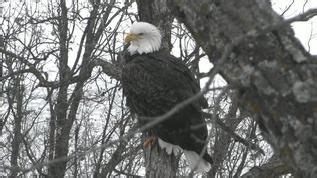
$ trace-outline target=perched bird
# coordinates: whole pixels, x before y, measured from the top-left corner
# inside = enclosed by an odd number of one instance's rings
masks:
[[[200,88],[192,73],[181,60],[160,49],[161,43],[161,35],[159,29],[153,25],[145,22],[135,22],[131,27],[130,31],[125,38],[125,42],[129,44],[128,51],[122,70],[122,82],[123,92],[127,99],[127,105],[132,113],[134,113],[138,116],[140,125],[145,124],[152,120],[144,120],[139,118],[149,118],[162,115],[171,110],[174,106],[191,97],[200,91]],[[176,154],[183,150],[189,166],[199,172],[205,172],[209,170],[213,161],[211,157],[207,152],[203,153],[202,160],[200,156],[206,143],[208,133],[206,124],[201,112],[201,108],[208,106],[207,102],[203,97],[184,107],[178,111],[169,118],[151,128],[149,132],[150,136],[144,141],[144,146],[148,146],[155,143],[156,138],[161,149],[165,149],[168,154]]]

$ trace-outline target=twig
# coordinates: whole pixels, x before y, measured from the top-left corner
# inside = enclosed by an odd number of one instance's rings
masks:
[[[281,16],[285,16],[283,15],[290,9],[293,4],[294,4],[295,0],[292,0],[292,1],[288,6],[283,12],[281,15]]]
[[[241,143],[247,147],[252,148],[250,149],[258,151],[262,154],[265,155],[264,150],[257,145],[248,141],[237,134],[229,127],[224,123],[217,117],[214,117],[212,114],[208,113],[204,113],[205,116],[208,117],[215,119],[217,125],[218,124],[222,129],[223,130],[237,141]]]
[[[193,177],[194,172],[197,168],[199,164],[203,159],[203,155],[207,152],[207,148],[208,140],[210,140],[212,135],[210,134],[212,133],[209,133],[203,148],[200,153],[200,158],[198,162],[197,160],[196,166],[195,164],[194,169],[192,169],[189,175],[189,177]],[[225,88],[225,89],[221,91],[221,92],[217,97],[215,101],[215,105],[213,114],[211,114],[212,119],[213,118],[216,118],[217,112],[219,109],[220,104],[222,97],[228,90],[228,88]]]

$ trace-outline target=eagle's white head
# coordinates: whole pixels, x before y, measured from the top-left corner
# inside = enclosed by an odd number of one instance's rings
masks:
[[[128,48],[128,50],[131,55],[136,54],[151,53],[159,50],[159,49],[161,45],[161,35],[159,29],[153,25],[149,23],[145,22],[136,22],[132,24],[130,31],[125,38],[125,42],[131,44]]]

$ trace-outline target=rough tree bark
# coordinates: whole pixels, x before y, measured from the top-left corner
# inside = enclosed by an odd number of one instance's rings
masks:
[[[177,1],[169,0],[169,6],[180,21],[184,23],[196,40],[202,47],[209,57],[210,61],[214,63],[232,88],[239,90],[243,97],[240,102],[241,108],[258,118],[264,132],[268,135],[270,142],[285,164],[293,169],[294,175],[300,177],[317,177],[317,124],[316,120],[317,92],[317,69],[316,60],[307,53],[295,37],[289,25],[278,15],[272,9],[269,1],[237,0],[203,0],[199,1],[193,0],[181,0]],[[220,67],[217,63],[223,63]]]
[[[168,8],[165,0],[150,1],[144,0],[137,0],[138,10],[138,14],[141,22],[142,21],[148,22],[155,25],[160,29],[162,36],[162,49],[167,50],[165,51],[170,51],[172,47],[171,42],[171,31],[173,18]],[[152,148],[148,148],[144,150],[145,154],[146,177],[152,177],[150,178],[161,177],[176,177],[176,174],[178,166],[178,160],[174,155],[169,155],[164,151],[159,148],[158,144],[155,144]]]

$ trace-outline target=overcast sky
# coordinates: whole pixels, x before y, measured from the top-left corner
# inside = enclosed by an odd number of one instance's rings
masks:
[[[295,32],[297,38],[301,39],[300,40],[307,50],[309,50],[311,54],[317,54],[317,17],[315,17],[310,20],[306,22],[297,22],[292,24],[292,26]],[[312,8],[317,8],[317,1],[315,0],[272,0],[272,4],[274,9],[277,13],[281,14],[287,9],[289,5],[291,5],[289,9],[284,13],[283,17],[286,18],[290,18],[294,16],[298,15]],[[311,39],[310,41],[308,40]]]

